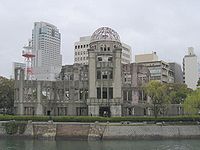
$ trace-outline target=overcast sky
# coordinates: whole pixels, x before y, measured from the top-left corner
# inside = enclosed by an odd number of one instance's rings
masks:
[[[132,58],[135,54],[148,53],[156,51],[160,59],[167,61],[182,63],[183,56],[187,53],[187,47],[194,47],[196,55],[200,55],[200,0],[0,0],[0,76],[4,76],[9,77],[12,73],[12,61],[23,62],[23,59],[21,55],[22,48],[31,37],[31,32],[33,27],[33,23],[37,21],[43,21],[48,22],[57,26],[61,33],[62,38],[61,43],[61,53],[63,56],[63,64],[73,64],[73,46],[75,41],[78,41],[80,36],[91,35],[98,27],[107,26],[113,28],[120,36],[121,40],[132,47]]]

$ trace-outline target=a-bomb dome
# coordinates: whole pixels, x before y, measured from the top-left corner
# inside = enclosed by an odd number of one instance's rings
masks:
[[[91,39],[91,44],[92,42],[101,41],[113,41],[121,43],[120,40],[120,38],[117,32],[112,29],[108,27],[102,27],[98,29],[92,34]]]

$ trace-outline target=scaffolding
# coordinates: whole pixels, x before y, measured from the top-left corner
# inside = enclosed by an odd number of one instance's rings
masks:
[[[25,79],[28,80],[32,80],[33,78],[32,64],[32,60],[35,56],[32,52],[32,43],[33,42],[29,41],[28,45],[23,47],[24,50],[22,51],[22,55],[24,58],[26,64],[25,73]]]

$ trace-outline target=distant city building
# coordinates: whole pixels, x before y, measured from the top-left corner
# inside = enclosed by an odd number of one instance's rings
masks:
[[[135,62],[138,64],[146,66],[149,70],[151,75],[150,80],[156,80],[160,81],[164,83],[174,83],[174,73],[171,69],[169,65],[170,64],[161,60],[158,60],[158,56],[157,56],[156,52],[152,52],[154,53],[148,54],[135,55]]]
[[[143,54],[135,55],[135,61],[136,63],[149,62],[154,61],[158,61],[158,57],[156,53],[157,52],[153,52],[149,54]]]
[[[121,62],[124,64],[128,64],[132,62],[132,50],[131,46],[128,45],[122,42],[122,58]]]
[[[20,68],[25,69],[26,68],[26,64],[24,63],[17,62],[13,62],[12,67],[13,65],[12,70],[12,79],[14,76],[15,69]]]
[[[74,43],[74,63],[84,64],[88,64],[88,53],[87,49],[88,50],[91,38],[91,36],[83,36],[85,37],[80,37],[80,40],[79,41]],[[131,63],[132,59],[132,51],[130,46],[124,43],[122,43],[122,60],[121,60],[123,64],[126,64]]]
[[[61,40],[61,36],[57,27],[51,24],[44,22],[35,22],[34,24],[34,28],[32,31],[32,52],[35,56],[32,63],[33,68],[33,72],[36,80],[55,80],[59,73],[60,73],[62,65],[62,56],[60,53]]]
[[[183,72],[180,64],[179,64],[175,62],[170,62],[169,65],[171,70],[173,71],[174,75],[174,83],[177,83],[182,84],[183,82]]]
[[[188,50],[188,54],[184,56],[183,61],[183,76],[184,82],[188,87],[189,88],[193,89],[194,91],[197,87],[197,82],[199,78],[198,75],[198,66],[197,57],[194,52],[194,48],[193,47],[189,47]]]
[[[89,48],[90,38],[92,37],[88,36],[83,36],[85,37],[80,37],[80,40],[79,41],[74,43],[74,63],[83,64],[88,64],[88,51],[87,51]]]

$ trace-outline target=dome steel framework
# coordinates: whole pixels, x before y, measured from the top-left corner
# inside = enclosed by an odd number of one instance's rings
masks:
[[[102,27],[98,29],[92,34],[91,39],[91,44],[92,42],[101,41],[115,41],[121,43],[120,40],[120,38],[117,32],[112,29],[108,27]]]

